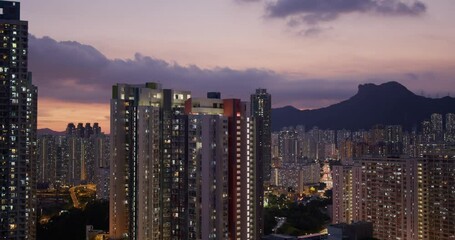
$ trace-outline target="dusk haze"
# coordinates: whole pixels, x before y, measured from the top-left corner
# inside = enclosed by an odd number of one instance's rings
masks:
[[[0,0],[0,240],[372,240],[455,240],[455,5],[453,0],[147,0],[123,0]]]
[[[291,0],[269,1],[137,1],[130,3],[123,1],[29,1],[22,3],[22,13],[30,22],[30,69],[34,74],[34,83],[41,88],[39,104],[39,128],[50,128],[62,131],[66,125],[65,116],[82,121],[88,117],[108,126],[108,99],[111,85],[115,83],[140,83],[146,81],[157,81],[172,87],[184,86],[200,95],[207,91],[225,91],[227,95],[245,97],[258,86],[268,89],[274,96],[273,107],[292,105],[300,109],[315,109],[339,102],[354,95],[359,83],[398,81],[417,94],[432,97],[454,96],[455,56],[455,31],[453,27],[455,6],[450,0],[430,1],[352,1],[303,1]]]

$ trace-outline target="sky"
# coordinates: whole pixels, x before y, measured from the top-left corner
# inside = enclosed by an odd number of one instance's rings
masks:
[[[194,96],[204,96],[207,91],[220,91],[223,97],[248,99],[256,88],[267,88],[272,95],[273,107],[292,105],[300,109],[313,109],[327,106],[347,99],[355,94],[359,84],[398,81],[417,94],[432,97],[455,96],[455,20],[453,0],[265,0],[201,0],[185,1],[151,0],[122,1],[116,0],[76,1],[48,0],[21,0],[21,18],[29,21],[29,70],[33,72],[33,83],[39,87],[39,105],[38,128],[49,128],[61,131],[65,129],[68,122],[99,122],[104,131],[109,132],[109,104],[112,85],[116,83],[141,83],[153,81],[162,83],[163,87],[192,91]]]

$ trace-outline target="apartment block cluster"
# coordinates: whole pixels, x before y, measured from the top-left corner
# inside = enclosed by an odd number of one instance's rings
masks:
[[[302,192],[305,186],[316,184],[326,173],[321,168],[323,162],[331,161],[332,168],[328,177],[333,183],[333,224],[349,224],[353,222],[367,222],[373,224],[373,236],[378,239],[455,239],[455,233],[455,145],[455,114],[451,113],[444,114],[435,113],[411,131],[406,131],[399,125],[377,125],[368,130],[351,131],[347,130],[322,130],[315,127],[307,131],[301,126],[285,128],[281,132],[272,133],[272,184],[284,187],[293,187]]]
[[[376,127],[370,131],[370,137],[373,141],[365,144],[364,150],[357,151],[359,144],[347,145],[349,154],[341,155],[341,163],[332,167],[333,187],[333,223],[369,222],[373,224],[373,236],[378,239],[455,239],[455,158],[453,148],[455,144],[453,140],[454,126],[454,114],[449,113],[445,115],[445,124],[443,124],[443,114],[431,114],[431,120],[422,122],[420,132],[414,131],[410,133],[402,131],[401,126],[387,126],[383,128]],[[348,138],[347,143],[354,142]]]
[[[429,120],[422,121],[421,126],[416,127],[411,131],[405,131],[401,125],[377,125],[368,130],[360,130],[356,131],[344,130],[322,130],[315,127],[305,132],[304,126],[291,127],[285,128],[281,131],[272,134],[272,153],[276,166],[288,163],[304,163],[309,159],[313,160],[336,159],[347,160],[360,157],[364,155],[379,155],[381,156],[405,154],[414,157],[420,157],[426,154],[445,152],[450,149],[455,142],[455,113],[448,113],[444,116],[438,113],[433,113]]]
[[[349,223],[359,221],[373,222],[373,236],[378,239],[439,239],[446,240],[455,238],[455,157],[444,155],[431,155],[418,158],[402,156],[398,157],[364,157],[357,159],[350,165],[333,166],[333,223]]]
[[[37,184],[45,188],[58,188],[66,186],[76,186],[82,184],[97,184],[97,197],[101,199],[108,199],[109,175],[109,159],[110,153],[109,140],[109,136],[103,133],[98,123],[94,123],[92,127],[90,123],[78,123],[77,126],[73,123],[69,123],[64,134],[60,135],[45,134],[38,136],[37,169]]]
[[[429,154],[441,154],[451,152],[455,142],[455,114],[451,113],[444,115],[437,113],[430,115],[430,119],[422,122],[420,126],[416,126],[412,131],[406,131],[399,125],[377,125],[368,131],[357,131],[353,132],[342,130],[339,133],[337,130],[337,136],[341,136],[340,143],[337,147],[339,159],[346,161],[366,155],[386,156],[395,155],[406,155],[412,157],[422,157]]]
[[[272,176],[270,184],[287,188],[292,187],[297,193],[302,193],[309,188],[316,185],[321,181],[322,165],[326,159],[337,159],[336,152],[335,136],[336,131],[332,130],[322,130],[316,127],[305,132],[305,127],[301,126],[284,128],[282,131],[272,133]]]
[[[418,127],[410,131],[405,131],[401,125],[377,125],[368,130],[351,131],[347,130],[322,130],[316,127],[306,131],[304,126],[289,127],[277,132],[272,133],[272,184],[287,187],[291,186],[302,190],[304,186],[313,185],[319,182],[318,176],[322,169],[316,167],[321,165],[326,160],[340,160],[345,163],[366,155],[381,156],[393,156],[406,155],[412,157],[421,157],[431,154],[441,154],[453,152],[455,141],[455,114],[449,112],[445,115],[434,113]],[[306,179],[302,180],[305,175]]]
[[[147,83],[142,85],[116,84],[113,88],[113,94],[111,102],[111,127],[110,238],[115,239],[260,239],[263,233],[263,182],[270,174],[265,166],[270,165],[270,128],[271,96],[263,89],[258,89],[251,97],[251,102],[245,102],[238,99],[222,99],[219,92],[209,92],[206,98],[194,98],[189,91],[181,91],[170,89],[163,89],[159,83]]]

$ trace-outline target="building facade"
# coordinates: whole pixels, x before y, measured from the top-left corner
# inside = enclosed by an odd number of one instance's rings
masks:
[[[355,162],[354,166],[334,166],[333,211],[333,223],[349,223],[353,221],[364,221],[373,223],[373,236],[378,239],[431,240],[436,239],[450,240],[455,238],[455,229],[453,228],[455,219],[455,207],[454,203],[455,195],[455,159],[451,157],[442,155],[429,155],[421,158],[397,157],[364,157]]]
[[[228,189],[228,120],[224,115],[223,102],[220,98],[220,93],[208,93],[206,98],[193,98],[186,101],[185,106],[185,113],[189,115],[190,120],[189,147],[190,151],[189,168],[189,184],[190,234],[190,239],[229,239],[228,216],[228,203],[229,198]]]
[[[255,143],[254,154],[256,159],[255,164],[255,174],[256,182],[255,180],[256,197],[257,201],[255,205],[255,224],[256,222],[255,231],[255,235],[258,239],[264,234],[263,217],[264,187],[263,183],[271,181],[272,154],[271,143],[271,103],[272,101],[271,96],[266,89],[256,89],[256,93],[251,95],[251,113],[254,124],[254,135]]]
[[[443,156],[428,156],[419,160],[417,164],[417,206],[418,212],[417,225],[417,231],[418,239],[431,240],[441,239],[442,240],[455,239],[455,159]]]
[[[36,231],[36,151],[37,104],[37,88],[32,85],[31,75],[28,71],[28,22],[20,19],[20,2],[0,1],[0,42],[0,107],[0,218],[0,239],[35,239]]]
[[[250,113],[250,107],[247,102],[243,102],[239,99],[224,99],[223,103],[224,107],[224,116],[228,117],[229,152],[228,156],[229,172],[229,237],[232,239],[254,239],[255,227],[255,203],[255,177],[254,172],[255,168],[254,153],[253,123]]]
[[[47,186],[51,188],[57,188],[61,186],[74,186],[89,183],[95,183],[101,187],[102,191],[107,191],[106,184],[109,178],[109,161],[109,137],[101,132],[101,128],[98,123],[94,123],[93,129],[88,122],[84,127],[81,122],[77,125],[81,127],[77,129],[73,123],[69,123],[65,134],[58,134],[54,135],[50,134],[39,135],[38,140],[37,181],[40,186]]]
[[[258,239],[256,231],[262,224],[257,223],[259,199],[263,194],[256,187],[258,183],[263,186],[263,180],[255,173],[259,170],[262,177],[263,169],[256,166],[255,149],[255,124],[250,112],[250,105],[238,99],[220,99],[220,93],[209,93],[207,98],[191,98],[190,92],[165,89],[155,83],[148,83],[143,85],[116,84],[113,88],[113,97],[111,101],[111,116],[110,211],[110,238],[115,239]]]
[[[188,239],[188,173],[188,116],[184,115],[184,103],[190,97],[190,92],[165,89],[154,83],[148,83],[144,85],[134,85],[118,84],[113,87],[113,97],[111,101],[111,142],[110,215],[110,234],[113,239]]]

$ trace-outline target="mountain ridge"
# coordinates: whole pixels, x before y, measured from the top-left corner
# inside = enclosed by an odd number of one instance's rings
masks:
[[[399,83],[391,81],[378,85],[370,83],[358,85],[358,93],[348,99],[326,107],[310,110],[301,110],[287,106],[286,107],[278,108],[272,110],[272,127],[273,131],[278,131],[284,127],[300,125],[304,125],[307,129],[315,126],[325,129],[348,129],[353,130],[364,129],[368,129],[377,124],[393,125],[397,124],[401,125],[408,130],[419,128],[421,122],[425,119],[429,119],[432,113],[438,113],[445,114],[449,112],[455,112],[455,98],[447,97],[433,99],[417,95]]]
[[[61,136],[65,134],[65,133],[63,130],[62,132],[53,130],[49,128],[43,128],[41,129],[37,129],[37,134],[38,136],[47,135],[52,135]]]
[[[351,97],[338,103],[323,108],[307,110],[301,110],[289,105],[279,108],[272,109],[272,131],[278,131],[285,127],[303,125],[308,129],[316,126],[322,129],[330,129],[334,130],[343,129],[355,130],[364,129],[368,129],[377,124],[392,125],[398,124],[403,126],[405,130],[420,129],[420,125],[423,120],[430,119],[430,115],[433,113],[445,114],[450,112],[455,113],[455,98],[448,96],[440,98],[428,98],[414,93],[398,82],[391,81],[377,85],[372,83],[359,84],[357,93]],[[64,132],[55,131],[46,127],[45,129],[38,129],[38,135],[64,135]]]

